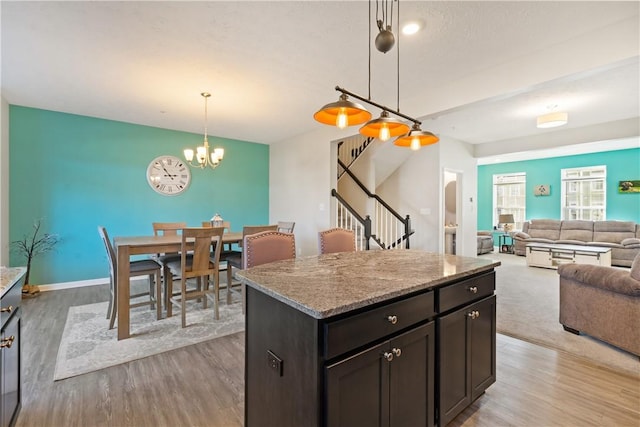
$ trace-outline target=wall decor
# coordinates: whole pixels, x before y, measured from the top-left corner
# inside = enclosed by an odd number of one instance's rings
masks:
[[[540,184],[534,186],[534,196],[549,196],[550,194],[550,185],[548,184]]]
[[[640,193],[640,180],[626,180],[624,181],[620,181],[618,187],[618,192],[621,193]]]

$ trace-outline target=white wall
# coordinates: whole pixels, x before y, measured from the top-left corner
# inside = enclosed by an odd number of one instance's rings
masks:
[[[340,130],[334,127],[318,124],[317,130],[270,145],[270,223],[282,220],[295,221],[296,246],[299,256],[317,255],[317,233],[330,227],[332,198],[330,194],[331,188],[335,184],[336,168],[335,162],[331,162],[331,154],[336,148],[332,141],[348,136],[353,133],[353,129]]]
[[[424,147],[419,150],[381,184],[377,187],[376,192],[382,198],[402,216],[409,215],[411,219],[411,228],[415,230],[415,234],[410,237],[410,248],[419,249],[437,252],[441,252],[441,245],[438,235],[438,227],[441,222],[442,211],[440,197],[441,182],[439,162],[439,152],[443,147],[442,142]],[[420,214],[421,209],[429,213]],[[407,149],[398,147],[397,149]]]
[[[457,182],[458,191],[461,195],[461,199],[457,207],[460,220],[456,233],[456,254],[473,257],[477,256],[477,159],[473,157],[473,145],[453,139],[443,139],[438,143],[442,145],[440,152],[440,188],[444,188],[444,170],[462,173],[462,181]],[[439,236],[444,236],[444,220],[439,225]],[[444,196],[441,197],[442,203],[444,202]],[[441,212],[445,211],[441,208]]]

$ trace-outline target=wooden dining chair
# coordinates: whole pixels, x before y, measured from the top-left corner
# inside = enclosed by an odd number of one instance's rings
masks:
[[[234,251],[225,254],[223,258],[227,263],[227,282],[228,290],[232,291],[233,268],[242,269],[243,267],[243,252],[242,245],[239,243],[240,251]],[[243,243],[246,236],[265,231],[277,231],[278,225],[243,226]],[[230,303],[230,296],[228,293],[227,298],[227,302]]]
[[[326,254],[340,252],[352,252],[356,250],[355,241],[355,233],[351,230],[340,228],[334,228],[321,231],[318,234],[319,254]]]
[[[148,295],[150,300],[130,304],[130,308],[149,305],[153,311],[155,307],[157,314],[157,319],[160,320],[162,308],[161,297],[161,268],[160,264],[151,259],[140,260],[130,261],[130,271],[129,278],[143,276],[148,276],[149,284],[148,291],[140,293],[130,294],[132,299]],[[106,250],[109,263],[110,277],[110,297],[107,315],[109,321],[109,329],[113,329],[117,312],[117,299],[118,295],[117,276],[117,258],[106,229],[102,226],[98,226],[98,231]]]
[[[295,222],[287,221],[280,221],[277,223],[278,227],[277,231],[288,233],[293,233],[295,225]]]
[[[180,255],[180,261],[170,261],[166,265],[170,273],[167,277],[167,283],[165,291],[169,298],[170,303],[167,307],[167,317],[171,317],[174,305],[180,307],[182,328],[186,327],[186,301],[194,299],[202,300],[203,308],[207,309],[207,302],[209,298],[213,299],[215,320],[219,320],[219,256],[222,246],[223,227],[204,227],[200,228],[182,228],[182,241]],[[173,296],[173,275],[179,275],[182,280],[179,294]],[[196,279],[196,286],[188,289],[189,279]],[[213,256],[211,254],[211,248],[213,244],[214,248]],[[213,290],[210,290],[210,282],[213,282]]]
[[[248,235],[243,238],[243,245],[244,251],[242,268],[245,269],[272,262],[289,259],[293,259],[296,257],[295,236],[293,233],[285,233],[277,231],[264,231]],[[246,303],[246,298],[245,285],[241,285],[242,295],[243,313]]]
[[[187,222],[152,222],[154,236],[171,235],[178,235],[182,229],[187,227]],[[177,252],[173,252],[169,253],[157,254],[152,258],[162,265],[163,270],[162,272],[163,280],[165,284],[164,288],[166,289],[167,276],[169,272],[165,265],[169,262],[174,262],[180,259],[180,254]],[[165,308],[167,308],[169,304],[169,296],[165,292],[164,299]]]

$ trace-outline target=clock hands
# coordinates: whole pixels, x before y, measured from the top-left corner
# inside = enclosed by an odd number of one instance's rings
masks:
[[[166,174],[165,176],[167,176],[171,178],[171,180],[174,180],[174,177],[178,176],[176,175],[178,174],[174,175],[170,174],[167,170],[165,166],[162,166],[162,167]]]

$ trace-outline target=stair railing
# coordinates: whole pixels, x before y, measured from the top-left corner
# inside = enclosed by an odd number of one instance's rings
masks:
[[[353,180],[368,197],[374,199],[374,211],[371,220],[372,228],[370,238],[377,242],[380,247],[384,249],[409,249],[410,245],[409,236],[414,233],[411,229],[410,219],[409,215],[403,217],[392,208],[381,198],[377,195],[369,191],[366,187],[349,169],[339,158],[338,164]],[[332,195],[337,195],[336,191],[332,189]]]
[[[334,188],[331,193],[337,200],[336,207],[336,226],[342,228],[355,231],[356,250],[369,250],[370,248],[369,243],[371,235],[371,220],[368,215],[364,218],[357,213],[337,192]]]
[[[345,171],[367,147],[371,142],[374,139],[370,137],[363,139],[362,135],[354,135],[339,142],[337,147],[338,153],[337,153],[339,161],[346,166],[342,167],[339,163],[338,174],[339,179],[345,172]]]

